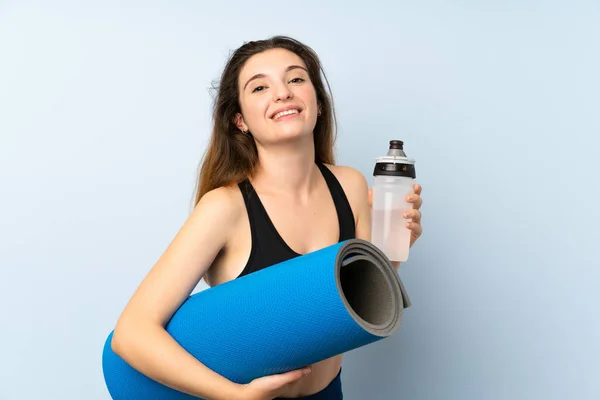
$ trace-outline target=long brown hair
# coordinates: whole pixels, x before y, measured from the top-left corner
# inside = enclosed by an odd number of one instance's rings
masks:
[[[199,172],[194,205],[209,191],[222,186],[237,183],[254,175],[258,159],[257,148],[251,134],[242,133],[237,127],[234,119],[237,113],[242,113],[239,101],[238,78],[241,70],[247,60],[254,55],[270,49],[280,48],[288,50],[299,56],[306,65],[310,79],[315,88],[317,100],[322,114],[317,120],[314,132],[315,162],[333,164],[335,160],[333,148],[336,134],[336,121],[330,87],[317,54],[308,46],[287,36],[275,36],[265,40],[246,42],[231,54],[222,73],[220,80],[214,87],[216,94],[212,112],[213,126],[210,141],[203,158]],[[325,90],[324,80],[327,84],[328,91]]]

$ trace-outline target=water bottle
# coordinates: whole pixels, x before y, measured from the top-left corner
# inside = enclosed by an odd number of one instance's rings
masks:
[[[392,261],[404,262],[408,259],[410,243],[410,230],[405,226],[408,219],[404,218],[404,212],[412,208],[412,204],[405,201],[408,194],[414,193],[414,180],[416,176],[414,159],[408,159],[403,148],[404,143],[399,140],[391,140],[387,156],[377,157],[373,174],[375,179],[372,188],[372,213],[371,242],[387,255],[386,256]]]

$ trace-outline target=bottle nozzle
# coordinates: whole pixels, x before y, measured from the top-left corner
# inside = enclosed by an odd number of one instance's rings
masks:
[[[390,156],[402,157],[406,157],[406,155],[404,151],[403,150],[403,142],[399,140],[391,140],[389,143],[389,149],[387,155]]]

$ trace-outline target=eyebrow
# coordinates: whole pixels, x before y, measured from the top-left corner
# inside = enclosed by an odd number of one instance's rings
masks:
[[[245,90],[249,83],[253,80],[266,77],[266,75],[261,73],[260,73],[253,76],[248,80],[244,86],[244,90]],[[288,72],[295,69],[302,69],[306,72],[308,73],[307,69],[299,65],[291,65],[286,68],[286,72]]]

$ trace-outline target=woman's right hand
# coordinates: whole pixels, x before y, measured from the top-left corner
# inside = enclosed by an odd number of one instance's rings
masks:
[[[241,395],[239,398],[242,400],[271,400],[281,395],[287,388],[291,384],[301,379],[311,372],[310,366],[304,368],[290,371],[285,373],[265,376],[255,379],[247,384],[242,385]]]

